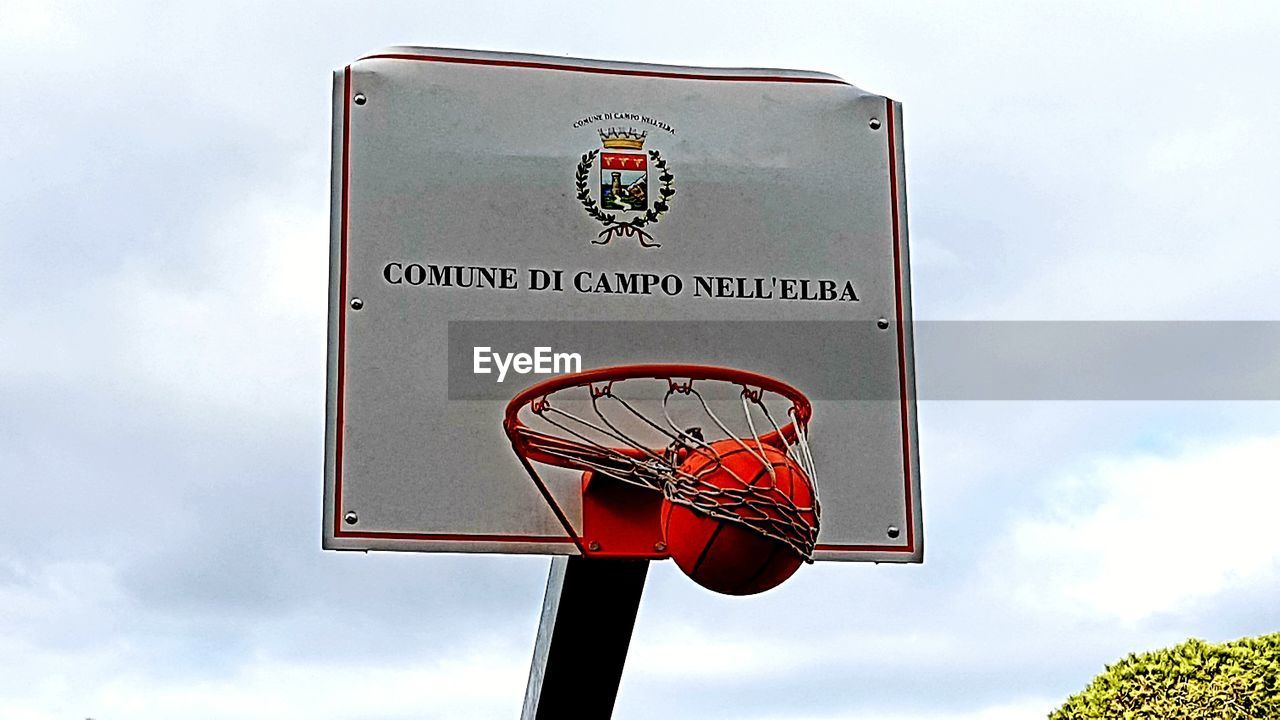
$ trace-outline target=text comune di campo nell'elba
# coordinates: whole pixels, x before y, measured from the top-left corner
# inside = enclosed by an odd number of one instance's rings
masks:
[[[524,290],[536,292],[571,292],[591,294],[678,296],[687,293],[699,298],[728,299],[767,299],[809,301],[852,302],[860,301],[852,281],[822,278],[749,277],[693,274],[687,277],[675,274],[589,270],[575,270],[530,268],[524,271],[514,267],[482,266],[390,262],[383,266],[383,280],[390,285],[417,287],[467,289]]]

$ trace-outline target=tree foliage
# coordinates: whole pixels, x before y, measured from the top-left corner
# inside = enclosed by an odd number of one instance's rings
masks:
[[[1049,720],[1092,720],[1104,718],[1122,720],[1223,720],[1280,718],[1280,633],[1221,644],[1212,644],[1193,639],[1172,648],[1143,654],[1134,654],[1107,668],[1080,693],[1069,698],[1062,707],[1050,714]]]

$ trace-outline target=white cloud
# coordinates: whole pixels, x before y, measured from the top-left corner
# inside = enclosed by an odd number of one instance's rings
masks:
[[[881,713],[871,712],[845,713],[829,715],[789,714],[774,716],[760,716],[757,720],[832,720],[1025,720],[1044,717],[1062,702],[1041,698],[1019,700],[1014,702],[994,704],[975,709],[941,713],[912,711]]]
[[[883,669],[894,669],[906,673],[944,669],[967,650],[954,634],[930,629],[847,627],[847,623],[823,617],[794,617],[783,623],[750,624],[739,614],[725,614],[720,625],[714,628],[694,622],[665,622],[641,628],[643,634],[634,639],[628,658],[628,674],[646,685],[666,681],[694,682],[699,681],[730,682],[743,677],[776,675],[843,667],[851,668],[874,664]],[[754,610],[764,617],[776,617],[785,612],[785,603],[772,603],[762,598]],[[850,658],[850,647],[857,647],[858,658]],[[724,627],[738,628],[737,632],[725,632]]]
[[[92,678],[88,684],[73,665],[54,675],[62,679],[35,683],[0,700],[0,716],[25,720],[61,720],[68,717],[127,718],[134,720],[167,720],[180,717],[192,720],[279,720],[325,718],[507,718],[520,706],[528,658],[512,654],[508,648],[479,648],[469,655],[438,662],[399,663],[382,666],[350,666],[341,661],[341,641],[334,645],[334,659],[328,663],[281,662],[261,658],[248,663],[230,677],[193,681],[175,681],[121,671],[107,678]]]
[[[314,410],[322,393],[328,236],[327,216],[290,197],[248,198],[226,209],[224,222],[212,229],[203,246],[195,244],[200,272],[176,275],[163,266],[131,259],[110,277],[87,277],[81,291],[35,313],[0,315],[0,329],[7,341],[25,352],[0,354],[0,377],[12,384],[96,383],[98,388],[118,388],[132,397],[188,408],[221,409],[244,416],[297,416]]]
[[[0,24],[0,39],[15,44],[48,42],[55,39],[57,35],[67,29],[68,25],[58,9],[38,0],[6,0],[0,8],[0,12],[6,21]]]
[[[788,656],[794,648],[771,647],[769,652],[761,652],[758,640],[753,636],[718,634],[708,632],[705,628],[693,623],[672,623],[651,631],[651,636],[634,641],[628,656],[628,667],[631,672],[647,678],[662,679],[719,679],[737,674],[766,672],[779,661],[779,655]]]
[[[103,624],[123,599],[114,568],[105,562],[57,562],[37,567],[18,561],[9,561],[0,570],[0,622],[0,635],[13,640],[30,636],[64,646],[91,639],[100,635]]]
[[[1134,621],[1188,607],[1191,603],[1229,591],[1231,587],[1276,576],[1280,568],[1280,536],[1275,529],[1275,508],[1280,505],[1280,485],[1274,481],[1280,458],[1280,435],[1189,447],[1161,457],[1147,454],[1098,462],[1084,472],[1068,475],[1046,487],[1046,516],[1017,522],[1006,544],[991,552],[989,587],[997,591],[1007,588],[1007,577],[1015,578],[1013,589],[1020,602],[1046,612]]]
[[[328,238],[327,218],[300,207],[277,207],[265,200],[253,200],[226,213],[233,220],[217,230],[216,257],[208,259],[209,266],[226,273],[208,287],[175,287],[150,272],[135,272],[119,278],[109,293],[119,315],[115,322],[128,330],[120,335],[121,354],[116,372],[135,377],[132,387],[154,389],[190,406],[229,407],[240,413],[258,414],[282,407],[303,415],[317,402],[324,359],[324,311]],[[298,393],[298,389],[315,383],[316,393]]]

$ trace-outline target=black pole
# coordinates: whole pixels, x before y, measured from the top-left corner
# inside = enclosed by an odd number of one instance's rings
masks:
[[[648,568],[648,560],[590,559],[579,556],[558,556],[552,560],[521,718],[525,720],[545,720],[568,718],[587,720],[608,720],[612,714]]]

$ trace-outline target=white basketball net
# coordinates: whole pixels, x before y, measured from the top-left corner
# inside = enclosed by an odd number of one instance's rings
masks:
[[[535,461],[588,471],[663,493],[667,499],[709,516],[738,524],[788,545],[809,561],[816,543],[820,510],[817,494],[816,470],[808,441],[808,405],[802,412],[794,401],[768,389],[720,379],[678,380],[670,377],[658,412],[642,410],[641,389],[653,378],[619,378],[558,389],[528,402],[519,422],[507,428],[518,451]],[[809,481],[813,503],[800,505],[778,487],[777,460],[766,457],[766,446],[785,454]],[[727,447],[739,448],[755,457],[770,477],[745,478],[720,461],[720,451]],[[727,388],[738,390],[742,420],[728,423],[714,411],[703,392],[714,385],[718,393]],[[680,467],[691,454],[708,457],[694,474]],[[711,472],[726,472],[733,482],[708,483],[705,479]],[[787,414],[785,424],[778,423],[780,412]],[[628,398],[628,384],[638,390]],[[733,404],[719,403],[722,413]]]

